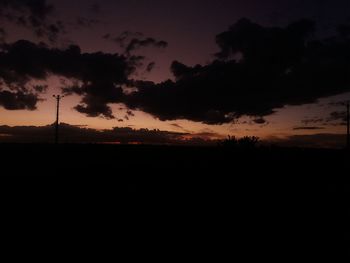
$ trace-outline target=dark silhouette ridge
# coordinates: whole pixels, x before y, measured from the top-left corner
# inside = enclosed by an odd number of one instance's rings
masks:
[[[11,192],[11,198],[16,197],[27,201],[37,195],[34,204],[40,203],[48,209],[57,203],[66,210],[78,211],[84,207],[91,212],[92,207],[98,207],[102,211],[108,211],[119,218],[124,214],[119,204],[125,206],[129,222],[134,227],[145,224],[152,232],[159,227],[173,237],[180,235],[181,242],[186,242],[188,235],[194,235],[199,244],[213,240],[221,246],[228,245],[227,237],[236,244],[230,251],[247,257],[260,258],[298,259],[302,258],[334,260],[338,262],[343,258],[348,258],[349,240],[349,190],[345,190],[349,182],[343,170],[348,168],[349,158],[344,151],[276,148],[256,148],[248,151],[223,147],[124,146],[106,145],[33,145],[10,145],[0,144],[2,165],[1,176],[8,176],[5,180],[13,180],[17,174],[23,178],[11,186],[1,183],[2,194]],[[36,179],[22,177],[39,175],[45,177]],[[147,218],[152,221],[154,217],[159,219],[148,223]],[[56,166],[58,159],[61,165]],[[95,215],[100,217],[102,212]]]
[[[182,132],[173,132],[157,130],[141,129],[133,129],[130,127],[116,127],[112,129],[98,130],[92,129],[85,126],[70,125],[61,122],[59,127],[60,129],[60,141],[63,143],[93,143],[130,144],[135,143],[149,145],[185,145],[209,146],[222,145],[223,141],[213,139],[209,139],[207,134],[200,133],[196,134],[192,134],[185,130]],[[294,135],[284,138],[266,138],[257,145],[278,145],[284,147],[315,148],[343,149],[346,144],[346,135],[344,131],[344,134],[331,134],[325,133],[321,134],[301,135]],[[37,127],[33,126],[16,126],[12,127],[6,126],[0,126],[0,143],[51,143],[55,128],[55,124]],[[211,133],[209,136],[215,138],[220,138],[220,134]]]

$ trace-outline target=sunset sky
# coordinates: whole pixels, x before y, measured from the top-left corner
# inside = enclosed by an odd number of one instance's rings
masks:
[[[344,52],[344,60],[348,59],[348,65],[334,51],[340,40],[345,51],[350,49],[350,27],[349,0],[223,0],[219,1],[207,0],[148,0],[73,0],[32,0],[0,0],[0,86],[0,126],[45,126],[55,122],[55,105],[54,94],[65,94],[61,104],[61,122],[95,129],[110,129],[117,127],[143,128],[190,134],[200,137],[216,139],[229,135],[242,136],[258,136],[264,139],[283,138],[298,135],[331,134],[344,134],[345,130],[345,102],[350,99],[350,70],[350,52]],[[333,52],[317,52],[309,46],[297,62],[287,56],[279,58],[280,52],[296,51],[298,46],[289,43],[298,38],[290,25],[303,19],[313,20],[315,28],[306,36],[299,37],[304,43],[319,40]],[[323,78],[324,67],[307,78],[303,66],[306,60],[311,65],[330,61],[333,72]],[[13,57],[22,54],[20,50],[34,50],[32,54],[25,54],[23,58],[35,60],[35,54],[59,54],[66,65],[55,68],[56,55],[44,55],[35,62],[13,61]],[[133,66],[133,71],[116,78],[112,77],[114,68],[101,69],[101,65],[123,67],[116,63],[127,63],[126,67]],[[260,76],[260,69],[271,67],[261,80],[240,79],[242,68],[250,68],[259,71],[255,76],[250,69],[245,77]],[[22,100],[19,104],[4,91],[12,92],[17,100],[20,92],[25,95],[35,94],[36,100],[27,105]],[[250,38],[256,45],[274,43],[270,38],[276,38],[278,51],[273,46],[258,48],[252,52]],[[277,70],[288,76],[289,82],[274,75],[268,76]],[[80,54],[68,50],[71,45],[80,46]],[[341,24],[344,29],[341,41],[337,29]],[[311,54],[327,54],[317,61]],[[261,85],[264,93],[248,85]],[[208,76],[209,81],[198,80],[198,76]],[[249,32],[263,39],[256,42]],[[217,85],[210,86],[211,80],[218,78]],[[117,53],[122,56],[112,61],[112,55]],[[14,45],[18,40],[27,40],[21,45]],[[308,24],[301,24],[300,30],[306,30]],[[89,57],[82,55],[86,53],[96,54]],[[79,62],[71,62],[70,55]],[[40,63],[40,70],[36,71],[36,65]],[[176,90],[167,93],[164,89]],[[200,83],[209,85],[202,88]],[[113,85],[106,90],[104,86]],[[324,40],[331,37],[336,40]],[[226,89],[239,90],[234,92]],[[319,79],[314,81],[316,75]]]

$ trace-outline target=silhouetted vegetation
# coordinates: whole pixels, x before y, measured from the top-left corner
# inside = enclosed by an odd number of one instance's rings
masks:
[[[242,138],[237,138],[234,136],[228,136],[228,138],[219,142],[219,146],[236,149],[245,150],[250,150],[255,149],[260,141],[261,140],[257,137],[253,136],[246,136]]]
[[[2,193],[6,192],[5,196],[21,196],[21,202],[37,194],[39,202],[45,202],[45,207],[52,207],[53,200],[66,200],[65,209],[70,206],[75,210],[83,204],[90,209],[91,203],[114,215],[116,204],[123,203],[133,211],[137,211],[135,226],[142,223],[144,216],[151,211],[160,214],[161,221],[168,217],[173,218],[177,215],[181,217],[172,226],[189,220],[189,212],[196,214],[202,212],[195,224],[199,229],[198,236],[206,230],[205,234],[209,239],[210,231],[236,237],[245,255],[251,255],[252,248],[259,249],[267,255],[284,258],[291,255],[301,259],[305,254],[328,256],[329,262],[340,262],[335,257],[341,258],[350,246],[350,240],[345,238],[350,235],[348,202],[350,190],[343,181],[349,176],[344,171],[348,170],[349,159],[345,151],[286,148],[257,147],[259,138],[251,137],[240,139],[230,137],[222,143],[226,147],[204,147],[125,145],[99,145],[7,144],[0,144],[2,159],[2,175],[13,176],[42,175],[44,179],[26,179],[21,183],[15,183],[12,188],[2,182]],[[227,239],[219,236],[210,236],[211,240],[222,240],[223,244],[227,244]],[[193,231],[192,225],[183,228],[184,236]]]

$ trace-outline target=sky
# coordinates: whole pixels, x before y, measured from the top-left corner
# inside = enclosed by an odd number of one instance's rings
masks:
[[[153,1],[131,0],[72,1],[62,0],[0,0],[0,126],[47,126],[55,121],[55,105],[54,94],[64,94],[61,104],[61,122],[75,126],[101,130],[126,127],[134,129],[154,129],[208,139],[224,138],[228,135],[237,136],[257,136],[263,139],[276,139],[325,134],[343,134],[345,130],[345,101],[350,99],[350,82],[347,77],[350,67],[349,54],[350,44],[349,35],[350,16],[347,11],[350,5],[347,0],[265,0],[220,0]],[[338,29],[341,24],[344,28],[342,35]]]

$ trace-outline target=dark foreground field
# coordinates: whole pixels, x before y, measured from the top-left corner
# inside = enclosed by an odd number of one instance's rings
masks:
[[[198,245],[203,248],[197,253],[205,255],[216,248],[222,251],[216,255],[228,253],[234,258],[243,255],[246,263],[254,259],[283,262],[291,260],[300,262],[326,259],[330,262],[349,262],[350,234],[350,210],[349,155],[343,151],[270,148],[247,150],[238,150],[216,147],[209,148],[193,147],[84,145],[6,145],[0,145],[1,159],[1,190],[3,203],[21,205],[20,207],[38,207],[44,211],[59,207],[71,215],[87,210],[91,212],[90,218],[96,216],[110,222],[126,216],[133,229],[137,228],[146,237],[155,236],[155,229],[161,230],[159,240],[172,239],[192,251]]]

